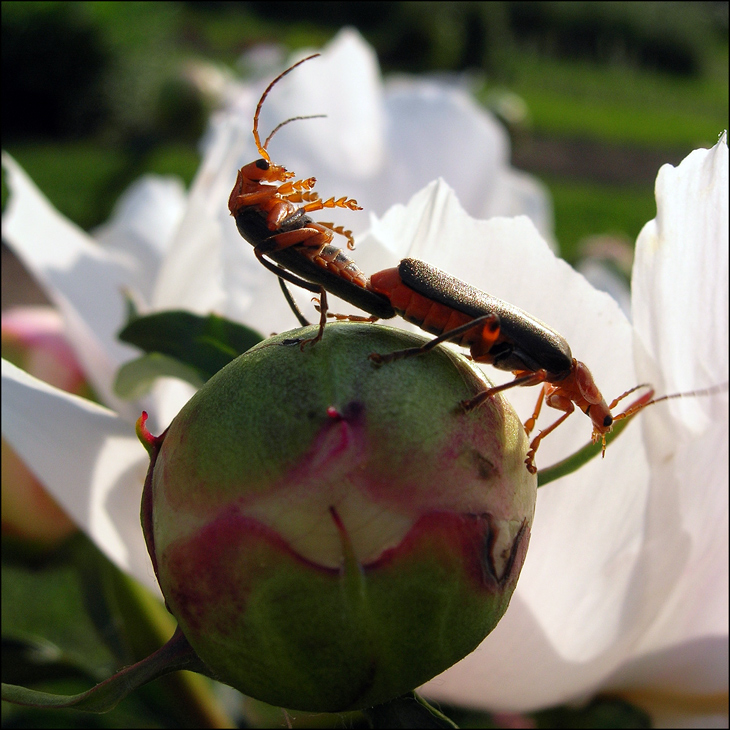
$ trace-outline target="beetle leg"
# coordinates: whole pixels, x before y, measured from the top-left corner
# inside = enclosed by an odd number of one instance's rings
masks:
[[[572,402],[571,403],[571,409],[560,416],[560,418],[547,428],[540,432],[530,444],[530,450],[528,451],[525,463],[529,472],[534,474],[538,471],[534,464],[534,460],[535,454],[540,443],[545,437],[565,421],[573,411]]]
[[[540,432],[532,441],[525,461],[528,471],[534,474],[537,470],[534,464],[534,457],[540,442],[566,420],[575,411],[575,406],[572,399],[561,392],[560,388],[546,383],[542,389],[541,395],[532,418],[526,422],[526,430],[529,424],[528,435],[533,428],[542,404],[542,400],[546,401],[549,407],[564,411],[564,412],[555,422]]]
[[[316,294],[320,293],[321,287],[308,281],[291,274],[288,270],[284,269],[279,266],[272,263],[263,257],[263,252],[254,247],[254,252],[259,261],[269,270],[281,279],[284,279],[290,283]]]
[[[343,226],[337,226],[332,222],[326,222],[318,221],[318,225],[322,226],[346,238],[347,242],[347,246],[349,250],[354,250],[355,246],[352,230],[345,229]]]
[[[318,295],[320,299],[320,315],[319,330],[316,337],[305,340],[300,343],[300,350],[308,343],[315,344],[322,339],[323,334],[327,318],[327,305],[326,292],[322,287],[295,276],[281,266],[275,265],[264,258],[262,252],[254,247],[254,252],[261,263],[280,278],[300,287],[312,292]],[[292,301],[284,294],[297,317],[298,306],[292,307]],[[298,320],[302,323],[302,319]]]
[[[346,321],[361,322],[374,323],[380,319],[376,315],[366,316],[347,314],[341,314],[330,312],[328,311],[326,317],[340,321]],[[320,304],[317,298],[313,296],[314,308],[319,312],[321,312]]]
[[[318,333],[316,337],[304,340],[300,344],[300,350],[303,350],[305,345],[309,343],[313,346],[322,339],[327,319],[327,312],[328,308],[327,301],[326,292],[323,287],[319,287],[319,302],[320,319]]]
[[[229,200],[229,207],[231,211],[239,212],[244,207],[258,206],[272,199],[276,194],[276,188],[273,186],[264,185],[252,192],[241,193],[235,195],[232,193]]]
[[[483,327],[483,333],[487,332],[490,334],[483,334],[483,338],[488,338],[495,342],[499,334],[499,317],[492,313],[471,320],[460,326],[443,333],[420,347],[409,348],[382,355],[378,353],[371,353],[368,358],[377,364],[381,364],[408,357],[425,353],[429,351],[439,344],[453,339],[476,327]]]
[[[545,399],[546,391],[550,387],[546,382],[541,389],[537,402],[532,415],[525,423],[524,425],[526,433],[529,436],[535,426],[538,417],[539,417],[543,403]]]
[[[283,277],[278,275],[278,281],[283,294],[292,311],[302,327],[309,326],[311,323],[305,318],[294,299]],[[285,271],[284,267],[278,266],[280,270]]]
[[[472,398],[461,402],[461,407],[467,412],[477,407],[493,395],[518,386],[530,386],[538,384],[545,381],[548,373],[544,370],[539,370],[534,372],[530,371],[519,373],[513,380],[501,385],[492,387],[478,394]]]
[[[309,226],[275,234],[267,238],[265,242],[256,247],[266,253],[273,251],[278,251],[299,244],[303,246],[320,248],[330,243],[332,239],[332,234],[329,230],[317,227],[316,224]]]

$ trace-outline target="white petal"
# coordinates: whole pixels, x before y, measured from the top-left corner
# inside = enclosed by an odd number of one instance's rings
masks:
[[[215,311],[225,313],[226,295],[222,245],[227,232],[230,237],[237,228],[227,209],[227,201],[236,179],[236,169],[239,164],[240,151],[245,148],[250,131],[246,132],[237,120],[229,119],[229,123],[220,123],[215,126],[204,160],[191,187],[185,212],[163,262],[155,288],[153,303],[155,309],[186,309],[203,315]],[[247,245],[239,238],[240,245]]]
[[[169,247],[173,236],[178,227],[185,209],[186,194],[180,178],[146,175],[135,182],[125,191],[117,203],[110,221],[93,231],[94,239],[109,251],[114,250],[125,256],[131,256],[134,266],[134,286],[148,305],[151,300],[152,292],[161,262]]]
[[[574,475],[540,490],[530,551],[508,613],[478,650],[426,687],[430,696],[493,709],[531,709],[589,695],[608,682],[619,688],[638,677],[646,684],[657,683],[705,693],[726,687],[727,607],[727,415],[724,422],[713,426],[717,438],[705,438],[699,443],[670,442],[676,460],[671,474],[655,466],[651,480],[635,424],[609,448],[605,462],[594,461]],[[581,354],[596,374],[603,365],[622,366],[626,378],[630,341],[604,322],[605,313],[593,312],[586,323],[583,309],[588,299],[576,296],[569,282],[535,252],[526,254],[514,240],[506,252],[519,251],[525,275],[517,283],[545,294],[544,308],[572,302],[576,331],[568,338],[572,346],[589,334],[595,342],[583,342],[593,359]],[[702,312],[722,286],[727,297],[727,268],[716,250],[703,259],[717,268],[703,279],[704,288],[692,282],[693,265],[680,265],[667,284],[675,292],[694,285],[692,302]],[[508,256],[501,255],[498,272],[520,297]],[[546,320],[564,334],[572,329],[560,306]],[[561,285],[557,292],[542,290],[532,271],[531,262],[539,261],[539,277]],[[663,329],[676,337],[687,331],[670,319]],[[691,371],[695,355],[691,345],[679,360]],[[718,337],[726,337],[727,307],[723,306]],[[709,207],[721,210],[728,205],[726,191]],[[670,655],[650,652],[679,640]],[[660,304],[654,327],[665,322]],[[605,372],[595,378],[601,386],[612,374]],[[705,408],[726,412],[726,405],[716,403]],[[443,225],[424,226],[444,235]],[[658,657],[675,661],[673,667],[658,661]],[[650,410],[636,419],[649,421]],[[691,184],[682,194],[691,199]],[[726,358],[726,347],[714,357]],[[695,582],[682,585],[685,575]],[[601,358],[600,343],[608,345]],[[464,234],[453,221],[454,232]],[[722,246],[726,256],[726,231]]]
[[[132,426],[107,409],[49,386],[3,360],[2,365],[2,431],[5,438],[74,520],[116,564],[150,587],[155,585],[152,568],[143,539],[139,515],[140,500],[148,459],[146,452],[137,439]]]
[[[615,689],[639,688],[684,694],[709,694],[726,692],[728,681],[728,516],[727,475],[728,443],[725,429],[709,430],[702,438],[684,441],[668,462],[654,466],[651,479],[651,496],[647,512],[644,546],[634,591],[636,619],[644,625],[643,632],[629,652],[625,663],[606,684]]]
[[[135,350],[119,342],[115,336],[125,322],[125,307],[122,291],[133,283],[131,267],[101,250],[90,237],[56,211],[12,158],[3,152],[3,164],[10,193],[3,219],[3,237],[41,284],[49,297],[62,313],[66,327],[66,333],[91,383],[105,402],[132,417],[129,407],[114,396],[112,389],[114,373],[119,364],[135,355]]]
[[[634,654],[637,659],[616,681],[635,675],[637,666],[643,669],[643,681],[650,686],[666,680],[685,691],[718,691],[727,689],[728,539],[728,410],[727,391],[706,397],[679,399],[655,406],[643,415],[644,434],[653,465],[646,540],[651,559],[646,568],[646,589],[664,598]],[[659,394],[728,383],[728,150],[724,138],[711,150],[695,150],[676,168],[664,165],[657,180],[658,216],[643,229],[639,238],[633,279],[637,342],[637,365],[660,388]]]
[[[724,138],[711,150],[695,150],[676,168],[666,164],[660,171],[656,185],[658,216],[644,227],[638,239],[632,284],[634,316],[637,339],[637,365],[662,393],[686,391],[728,381],[728,149]],[[712,399],[682,399],[671,402],[671,410],[700,428],[706,421],[700,413],[718,402]]]
[[[289,137],[286,132],[294,130],[299,145],[308,151],[308,158],[325,168],[349,170],[355,178],[376,174],[381,168],[383,160],[383,137],[385,122],[382,105],[382,87],[376,53],[354,29],[343,29],[322,51],[321,57],[305,64],[281,81],[272,94],[270,106],[262,117],[263,129],[270,129],[292,115],[326,114],[326,118],[300,122],[297,127],[280,131],[272,144],[279,151],[279,135]],[[293,149],[293,157],[286,159],[285,165],[297,170],[298,157]],[[325,191],[325,195],[343,195],[347,192]],[[296,61],[308,54],[302,50],[296,53]]]

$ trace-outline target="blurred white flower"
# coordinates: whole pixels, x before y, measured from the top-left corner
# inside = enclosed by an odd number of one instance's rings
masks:
[[[539,493],[531,548],[509,611],[495,631],[473,654],[425,687],[429,697],[494,710],[526,710],[582,699],[604,689],[675,693],[703,697],[727,691],[727,396],[668,402],[645,411],[600,458]],[[202,314],[214,310],[266,333],[296,326],[273,276],[259,265],[228,214],[226,203],[239,165],[254,158],[249,124],[258,89],[245,109],[219,117],[208,140],[207,155],[186,199],[176,193],[168,212],[144,194],[107,228],[104,248],[56,213],[12,160],[5,160],[10,197],[4,221],[4,237],[38,278],[65,318],[68,334],[93,385],[110,410],[56,390],[3,362],[3,434],[47,487],[112,560],[151,587],[155,584],[139,526],[139,503],[147,457],[130,426],[142,406],[120,402],[111,391],[115,370],[136,353],[115,339],[125,320],[121,289],[134,289],[150,309],[185,308]],[[551,251],[527,217],[474,220],[445,182],[438,180],[370,222],[369,232],[359,237],[355,259],[367,274],[394,265],[405,256],[419,257],[542,318],[566,337],[576,357],[586,362],[608,400],[638,382],[652,381],[659,393],[705,387],[727,380],[727,257],[728,157],[724,138],[714,149],[694,151],[678,168],[663,167],[657,182],[658,217],[640,235],[634,272],[633,329],[609,295],[598,292]],[[285,79],[263,111],[265,130],[291,115],[328,112],[332,127],[317,130],[317,120],[289,125],[272,142],[272,158],[303,176],[317,175],[322,195],[356,195],[366,207],[385,212],[387,205],[353,189],[356,180],[384,170],[370,194],[385,202],[393,187],[408,189],[410,168],[430,170],[430,161],[443,154],[465,184],[465,198],[481,185],[484,158],[475,144],[453,153],[472,127],[485,130],[483,122],[469,121],[465,103],[429,89],[401,99],[401,112],[387,116],[367,91],[377,80],[373,62],[342,52],[353,45],[348,35],[336,38],[316,69],[313,61]],[[545,467],[588,441],[590,423],[578,413],[541,444],[536,463]],[[189,393],[183,386],[162,382],[145,405],[156,418],[157,431],[164,429]],[[114,229],[121,230],[158,263],[142,267],[149,286],[137,285],[139,254],[110,244]],[[537,397],[536,389],[514,389],[508,395],[525,418]],[[441,132],[426,133],[425,108],[440,110]],[[285,152],[286,131],[295,129],[310,141]],[[320,171],[331,168],[342,173],[331,184]],[[334,304],[335,311],[351,312],[349,305]]]

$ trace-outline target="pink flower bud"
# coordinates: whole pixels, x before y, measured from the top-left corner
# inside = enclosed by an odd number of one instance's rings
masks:
[[[83,372],[64,334],[63,322],[57,311],[47,306],[17,306],[2,313],[2,350],[3,356],[35,377],[67,392],[86,396],[90,392]],[[42,546],[53,547],[76,530],[76,526],[14,451],[3,438],[2,443],[2,530],[5,535],[14,535]]]
[[[143,527],[160,586],[187,639],[215,676],[249,695],[275,705],[314,711],[340,711],[373,705],[407,692],[438,674],[476,648],[505,612],[526,554],[535,504],[536,481],[523,464],[528,446],[522,423],[501,396],[467,413],[459,403],[487,387],[481,372],[464,358],[444,349],[378,366],[368,359],[370,352],[388,353],[424,340],[382,326],[329,323],[322,341],[301,351],[291,332],[265,341],[220,371],[190,400],[158,440],[139,424],[152,458],[143,500]]]

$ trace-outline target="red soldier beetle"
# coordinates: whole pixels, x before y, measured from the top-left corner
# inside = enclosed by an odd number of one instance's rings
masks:
[[[242,237],[252,244],[258,260],[278,277],[318,295],[320,315],[319,332],[315,338],[301,343],[302,348],[307,342],[315,343],[321,339],[327,318],[327,290],[372,315],[369,320],[394,317],[395,313],[387,298],[369,289],[367,277],[343,251],[331,244],[335,233],[346,237],[349,249],[355,247],[351,231],[329,223],[316,223],[306,214],[326,208],[361,210],[356,200],[345,197],[322,200],[314,189],[315,177],[293,181],[295,174],[272,162],[267,147],[273,135],[288,122],[312,117],[294,117],[279,124],[262,145],[258,128],[259,116],[264,102],[273,87],[286,75],[303,63],[320,55],[314,54],[294,64],[277,76],[266,88],[256,107],[253,129],[254,141],[261,157],[240,169],[228,202],[229,210]],[[296,307],[292,307],[301,323],[302,318]],[[286,299],[292,305],[291,296]]]
[[[349,249],[354,247],[351,232],[331,224],[315,223],[306,213],[326,208],[360,209],[355,200],[345,198],[322,200],[314,190],[315,177],[291,182],[296,175],[273,163],[266,149],[274,134],[288,122],[312,117],[294,117],[279,124],[261,145],[257,122],[266,97],[278,81],[301,64],[319,55],[314,54],[289,67],[272,81],[261,96],[254,115],[253,136],[261,158],[241,168],[229,199],[229,209],[242,236],[252,244],[258,260],[278,277],[289,304],[302,324],[307,323],[286,291],[284,280],[319,295],[320,324],[317,336],[300,344],[315,343],[322,337],[327,318],[371,320],[393,318],[396,313],[438,337],[421,347],[383,355],[373,353],[370,358],[378,364],[426,352],[444,341],[454,341],[470,350],[473,360],[515,373],[513,381],[488,389],[461,405],[469,411],[496,393],[518,386],[542,385],[540,397],[524,428],[530,435],[544,402],[564,414],[532,440],[526,461],[528,471],[535,473],[534,458],[540,442],[566,420],[577,406],[592,419],[594,443],[600,440],[605,454],[605,440],[614,423],[630,417],[647,406],[675,397],[705,395],[719,391],[719,387],[653,399],[652,390],[615,417],[610,412],[626,396],[643,386],[633,388],[607,405],[586,365],[573,357],[566,339],[524,311],[417,260],[405,258],[398,267],[376,273],[369,279],[343,251],[331,244],[335,232],[346,237]],[[327,290],[372,315],[368,318],[327,314]]]
[[[591,419],[593,425],[592,438],[594,443],[601,441],[604,456],[607,437],[616,422],[629,418],[648,406],[677,397],[709,395],[727,389],[725,385],[653,399],[654,390],[647,384],[635,386],[607,405],[586,364],[574,359],[567,341],[548,326],[521,309],[477,289],[424,262],[414,259],[403,259],[398,267],[375,273],[370,280],[370,287],[387,297],[398,314],[408,321],[438,336],[424,345],[383,355],[376,353],[370,355],[371,360],[379,364],[427,352],[440,343],[450,341],[469,349],[472,360],[515,373],[514,380],[492,387],[461,403],[466,412],[477,407],[491,396],[517,386],[543,385],[532,416],[525,423],[526,434],[531,434],[543,404],[564,412],[557,420],[539,433],[531,442],[525,463],[529,472],[536,473],[535,454],[541,441],[563,423],[577,407]],[[619,402],[640,388],[649,388],[648,392],[624,411],[613,416],[611,412]]]

